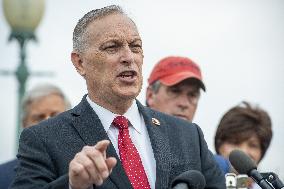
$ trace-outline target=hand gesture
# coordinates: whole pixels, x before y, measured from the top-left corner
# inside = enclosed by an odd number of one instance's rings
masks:
[[[69,165],[69,184],[72,189],[86,189],[93,185],[93,184],[97,186],[102,185],[103,181],[108,178],[117,162],[117,160],[113,157],[106,158],[106,150],[111,141],[103,140],[98,142],[95,146],[84,146],[81,152],[77,153]]]

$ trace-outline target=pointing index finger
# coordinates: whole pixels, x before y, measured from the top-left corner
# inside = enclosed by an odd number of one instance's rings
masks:
[[[94,146],[95,148],[96,149],[103,153],[105,153],[107,148],[110,143],[110,141],[108,140],[103,140],[101,141],[100,141]]]

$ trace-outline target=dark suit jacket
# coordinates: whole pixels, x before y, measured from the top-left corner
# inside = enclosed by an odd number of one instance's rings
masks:
[[[105,139],[109,139],[97,115],[88,103],[85,96],[79,104],[74,108],[55,117],[42,122],[37,125],[24,130],[21,134],[18,153],[19,165],[12,189],[64,188],[68,189],[68,169],[69,163],[80,150],[86,145],[94,145],[99,141]],[[156,179],[155,188],[169,188],[172,180],[182,172],[193,169],[202,172],[205,177],[208,188],[225,188],[225,182],[223,174],[216,163],[212,154],[208,149],[201,130],[197,125],[188,122],[156,111],[143,106],[137,101],[138,108],[144,119],[148,132],[152,146],[156,163]],[[127,189],[132,187],[113,146],[111,144],[107,150],[107,156],[112,156],[117,158],[118,162],[109,178],[101,186],[95,188],[112,189]],[[160,122],[160,127],[152,123],[152,118],[157,118]]]
[[[8,189],[8,188],[12,182],[15,176],[15,169],[18,162],[18,160],[16,159],[10,161],[0,165],[0,189]]]

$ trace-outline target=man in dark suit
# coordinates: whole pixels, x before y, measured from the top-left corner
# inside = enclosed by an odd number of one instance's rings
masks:
[[[41,84],[31,89],[25,96],[22,103],[22,127],[27,128],[31,126],[36,124],[41,121],[49,118],[69,109],[71,106],[69,101],[63,93],[59,88],[53,85],[47,84]],[[14,159],[10,161],[0,165],[0,189],[7,189],[12,182],[16,174],[15,169],[19,160]]]
[[[153,110],[143,106],[135,99],[141,90],[142,84],[142,72],[143,56],[142,42],[135,24],[119,7],[114,5],[88,12],[76,25],[73,35],[73,51],[71,55],[71,59],[77,71],[86,81],[88,93],[76,107],[55,117],[23,131],[21,136],[18,156],[19,162],[16,178],[11,189],[40,188],[66,188],[79,189],[102,188],[108,189],[121,188],[169,188],[174,178],[184,172],[190,170],[198,170],[204,175],[206,182],[206,188],[225,188],[225,182],[221,171],[216,164],[212,154],[208,149],[201,130],[197,125]]]

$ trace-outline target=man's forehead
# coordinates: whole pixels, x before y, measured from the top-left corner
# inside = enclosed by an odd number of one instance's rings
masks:
[[[117,29],[130,28],[137,31],[136,25],[135,24],[127,15],[116,13],[108,15],[97,19],[93,21],[89,24],[87,28],[97,28],[97,30],[102,29]]]
[[[100,40],[105,40],[109,38],[116,38],[121,36],[122,35],[129,34],[133,37],[140,39],[139,33],[136,26],[132,20],[128,17],[126,15],[120,14],[111,14],[93,21],[87,28],[86,32],[89,36],[98,37],[102,39]]]

